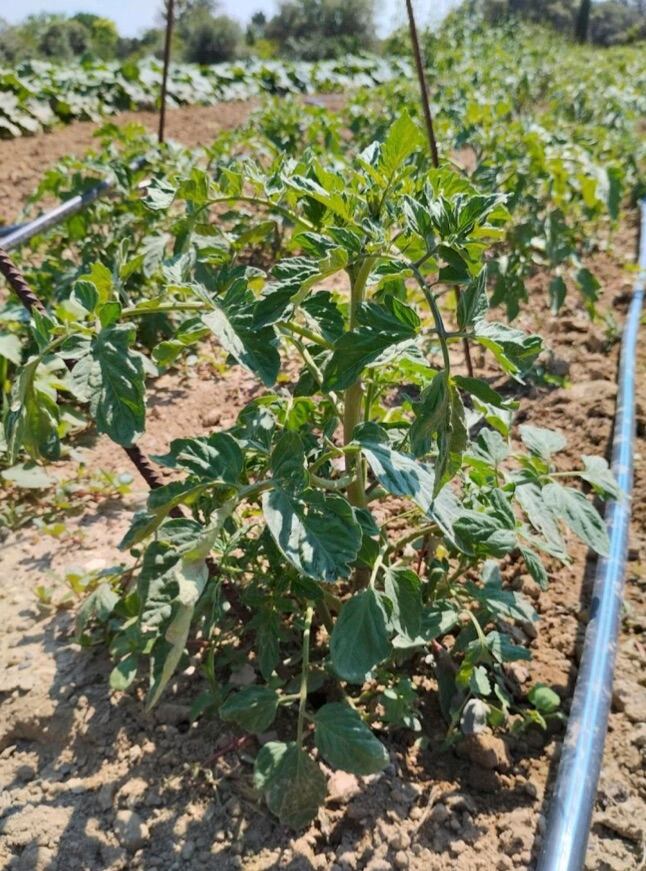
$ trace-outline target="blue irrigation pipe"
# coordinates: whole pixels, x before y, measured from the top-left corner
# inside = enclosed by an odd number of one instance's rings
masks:
[[[612,686],[620,624],[630,519],[630,503],[633,478],[633,441],[635,430],[635,408],[636,352],[643,299],[646,286],[646,199],[640,202],[641,216],[639,256],[639,271],[623,332],[619,372],[617,408],[612,450],[612,468],[621,490],[621,496],[608,504],[606,522],[610,538],[609,556],[598,561],[581,663],[562,751],[545,837],[536,871],[580,871],[584,864],[612,697]]]

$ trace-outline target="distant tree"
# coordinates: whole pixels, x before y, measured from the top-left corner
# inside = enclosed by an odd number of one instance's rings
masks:
[[[176,48],[186,61],[208,64],[231,60],[235,57],[242,38],[242,32],[239,25],[226,15],[218,14],[219,4],[216,0],[175,0],[175,12],[176,32],[179,44]]]
[[[607,45],[635,41],[646,38],[646,0],[603,0],[599,3],[588,0],[479,0],[488,21],[497,22],[511,14],[535,22],[550,25],[555,29],[566,34],[573,34],[582,43],[588,39],[594,44]]]
[[[591,7],[591,0],[581,0],[576,20],[575,31],[575,36],[578,42],[583,43],[587,41],[588,37],[590,17]]]
[[[67,60],[86,51],[89,45],[89,35],[85,27],[78,22],[61,18],[53,21],[43,28],[38,44],[39,51],[45,58],[55,60]]]
[[[264,36],[277,42],[283,52],[289,55],[310,59],[333,57],[349,51],[371,50],[375,47],[374,0],[298,0],[282,0],[277,13],[267,24]]]
[[[605,0],[605,2],[593,3],[590,18],[590,38],[593,43],[605,46],[637,41],[646,39],[646,11],[641,4],[634,2],[618,2],[618,0]]]
[[[90,39],[92,50],[100,57],[107,60],[115,57],[117,52],[117,48],[119,41],[119,34],[116,25],[111,19],[95,16],[90,28]]]
[[[20,59],[22,43],[17,28],[12,26],[5,20],[0,18],[0,64],[11,64],[16,62]]]

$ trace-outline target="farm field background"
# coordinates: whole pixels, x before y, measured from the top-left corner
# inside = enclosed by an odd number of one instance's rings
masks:
[[[18,221],[110,175],[117,193],[11,254],[51,314],[28,322],[13,297],[3,295],[0,341],[6,437],[2,457],[2,583],[0,755],[0,857],[11,869],[108,868],[470,869],[534,868],[576,671],[595,554],[605,547],[594,513],[559,512],[554,503],[529,504],[521,486],[557,487],[570,470],[580,470],[587,502],[613,492],[604,466],[580,457],[607,456],[614,415],[619,330],[630,299],[637,227],[635,203],[644,192],[645,70],[640,46],[599,50],[575,46],[525,24],[496,29],[457,14],[423,40],[441,167],[431,166],[410,60],[339,62],[314,76],[301,65],[272,65],[238,86],[179,67],[174,82],[190,82],[180,101],[205,105],[170,109],[167,146],[154,143],[155,114],[141,110],[153,94],[99,86],[85,104],[76,92],[85,79],[76,68],[66,98],[73,111],[52,109],[63,72],[35,68],[27,92],[0,75],[7,140],[0,143],[2,220]],[[234,487],[252,487],[267,463],[283,495],[322,512],[345,501],[344,469],[332,461],[340,439],[334,398],[354,387],[349,371],[360,373],[368,391],[365,428],[354,443],[370,461],[366,487],[386,491],[372,513],[403,544],[379,557],[440,586],[417,606],[431,617],[444,608],[445,628],[413,643],[402,591],[363,546],[374,577],[366,590],[336,581],[332,612],[373,589],[398,608],[384,654],[374,659],[365,685],[338,653],[325,654],[329,627],[314,616],[309,717],[339,701],[329,680],[335,668],[373,734],[363,738],[364,770],[348,771],[328,760],[322,740],[313,756],[327,776],[327,796],[290,830],[296,811],[264,789],[253,761],[261,748],[292,740],[298,719],[288,704],[301,668],[300,632],[307,604],[348,562],[322,534],[326,569],[275,534],[267,507],[236,507],[237,527],[214,521],[224,503],[211,494],[200,451],[210,445],[209,469],[236,443],[247,452]],[[640,350],[636,472],[625,612],[610,727],[586,867],[629,869],[643,862],[645,805],[644,484],[645,357]],[[154,546],[185,547],[169,531],[214,528],[207,547],[227,570],[201,588],[171,674],[154,662],[172,646],[170,627],[185,604]],[[464,516],[512,516],[479,539],[425,501],[401,469],[441,474]],[[111,361],[120,385],[108,398],[105,358],[100,391],[80,371],[85,348],[118,333],[125,369]],[[150,498],[119,447],[135,439],[147,455],[160,458],[164,497]],[[249,715],[234,702],[252,689],[286,698],[275,722],[262,709],[242,740]],[[264,536],[249,565],[237,550],[239,529],[260,524],[263,513],[286,562]],[[339,332],[357,282],[356,262],[366,264],[368,296],[345,344]],[[447,707],[436,662],[445,656],[464,676]],[[446,370],[450,427],[438,422],[429,398]],[[469,610],[495,640],[474,659]],[[271,450],[265,449],[257,415],[269,408],[274,419]],[[422,284],[435,275],[439,313],[430,318]],[[433,518],[434,530],[411,535],[420,517]],[[463,337],[468,336],[475,378],[468,372]],[[230,497],[230,466],[217,486]],[[120,111],[105,122],[74,119]],[[392,644],[408,653],[389,666]],[[182,503],[194,518],[170,519]],[[309,808],[311,779],[297,797]],[[312,441],[320,429],[327,431],[324,450]],[[455,588],[437,593],[455,570]],[[364,517],[364,538],[378,537]]]

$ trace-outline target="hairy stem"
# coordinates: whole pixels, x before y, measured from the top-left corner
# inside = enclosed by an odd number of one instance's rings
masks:
[[[305,711],[307,699],[308,683],[308,676],[310,656],[310,635],[314,609],[312,605],[309,605],[306,611],[305,618],[305,625],[303,634],[302,667],[300,688],[299,695],[299,704],[297,730],[297,742],[298,746],[302,746],[304,727]]]
[[[359,379],[345,391],[344,400],[344,416],[343,423],[345,444],[349,443],[352,439],[354,428],[363,420],[363,385]],[[374,257],[366,256],[361,263],[356,273],[352,276],[349,327],[350,332],[357,327],[359,307],[364,300],[366,283],[374,261]],[[356,479],[348,489],[348,496],[350,503],[361,508],[366,505],[365,482],[365,474],[360,453],[355,455],[346,453],[346,473]]]

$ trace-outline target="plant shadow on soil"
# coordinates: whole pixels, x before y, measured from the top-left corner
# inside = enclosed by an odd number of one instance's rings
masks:
[[[186,686],[175,699],[161,703],[158,712],[146,716],[141,698],[123,694],[116,699],[108,692],[109,661],[102,651],[80,651],[69,644],[73,624],[68,612],[60,612],[39,622],[20,644],[40,644],[56,668],[49,692],[54,707],[49,716],[23,719],[4,742],[38,755],[35,766],[45,795],[34,810],[40,816],[66,820],[56,833],[54,849],[42,852],[43,829],[21,843],[19,869],[122,868],[124,861],[145,869],[172,867],[171,857],[182,858],[181,866],[223,868],[254,867],[252,856],[275,854],[281,868],[310,870],[329,866],[314,862],[320,854],[355,853],[361,868],[375,849],[370,836],[376,827],[391,842],[402,828],[417,843],[449,859],[451,843],[459,839],[473,845],[487,833],[492,821],[480,817],[533,806],[531,797],[521,788],[449,751],[441,752],[443,726],[434,694],[429,694],[423,712],[430,749],[407,762],[406,747],[395,740],[387,742],[399,764],[336,803],[329,803],[315,828],[297,842],[303,850],[294,853],[294,833],[280,826],[251,791],[250,758],[231,753],[221,759],[212,773],[205,765],[216,747],[226,745],[232,737],[212,720],[189,726]],[[25,776],[19,767],[6,790],[18,789]],[[11,830],[11,816],[22,811],[17,806],[4,815],[2,831]],[[447,811],[439,821],[432,809],[439,797]],[[541,746],[529,748],[529,755],[540,756]],[[248,864],[239,865],[242,852]],[[258,868],[275,867],[271,864],[257,864]]]

